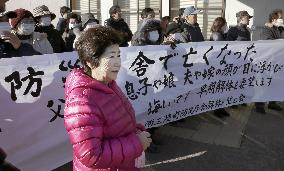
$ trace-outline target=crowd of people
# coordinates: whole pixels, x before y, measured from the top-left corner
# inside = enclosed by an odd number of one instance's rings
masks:
[[[116,84],[115,80],[121,64],[119,47],[128,47],[131,41],[131,46],[136,46],[185,43],[205,41],[197,20],[197,15],[202,11],[192,6],[180,9],[176,17],[172,19],[167,15],[160,20],[155,19],[155,11],[150,8],[145,8],[141,13],[141,19],[138,24],[137,30],[134,34],[122,17],[122,13],[120,7],[116,5],[109,9],[110,18],[105,21],[103,27],[92,13],[81,14],[73,13],[70,8],[63,6],[60,10],[61,16],[56,27],[50,23],[57,17],[44,4],[35,8],[32,12],[22,8],[7,12],[2,10],[0,14],[0,58],[5,58],[67,52],[77,50],[83,68],[74,69],[68,76],[65,87],[66,98],[64,123],[73,147],[73,170],[139,170],[145,160],[144,150],[154,153],[159,152],[158,143],[152,136],[156,129],[145,130],[144,126],[136,123],[134,111],[127,98]],[[236,26],[228,28],[225,18],[219,17],[214,20],[211,29],[210,41],[251,41],[251,34],[248,26],[252,16],[246,11],[240,11],[236,14],[237,20]],[[274,10],[269,15],[269,20],[263,27],[262,40],[271,40],[284,38],[284,31],[282,10]],[[218,117],[231,116],[225,109],[218,109],[213,112]],[[260,113],[265,114],[264,103],[255,103],[255,110]],[[283,109],[275,102],[268,102],[268,108],[279,111]],[[6,154],[0,149],[2,155],[0,164],[4,167],[3,162],[7,168],[5,160]]]

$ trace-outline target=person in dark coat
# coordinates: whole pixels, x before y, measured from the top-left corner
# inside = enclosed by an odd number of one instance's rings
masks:
[[[227,36],[227,31],[228,31],[227,27],[227,23],[225,19],[226,18],[221,17],[217,17],[213,22],[212,26],[210,30],[212,34],[211,33],[210,40],[211,41],[225,41]]]
[[[70,13],[68,16],[68,29],[67,27],[62,36],[62,37],[65,43],[67,53],[68,52],[73,51],[75,47],[74,44],[74,40],[75,42],[76,37],[80,36],[82,29],[81,23],[80,16],[74,13]]]
[[[247,11],[240,11],[236,13],[237,21],[237,26],[232,27],[228,30],[227,37],[226,41],[251,41],[251,34],[247,26],[249,25],[249,23],[250,19],[254,16],[249,15]],[[232,108],[238,108],[238,105],[233,105]],[[246,104],[243,104],[241,105],[246,106]]]
[[[127,47],[129,46],[128,42],[131,41],[133,35],[128,25],[121,16],[121,10],[119,6],[115,5],[109,9],[110,18],[106,20],[105,19],[104,25],[112,28],[119,32],[122,38],[122,42],[120,43],[120,47]]]
[[[173,18],[173,21],[177,23],[179,26],[180,28],[182,25],[185,21],[184,17],[183,16],[183,15],[185,8],[180,8],[177,13],[177,16]]]
[[[201,12],[201,10],[197,10],[194,6],[190,6],[185,9],[183,13],[183,18],[184,16],[185,21],[186,22],[182,23],[181,27],[185,35],[187,35],[187,40],[190,42],[199,42],[204,41],[204,37],[203,36],[200,28],[198,23],[197,22],[197,14]]]
[[[275,10],[269,14],[269,22],[265,24],[265,25],[262,31],[261,38],[263,40],[272,40],[284,38],[283,35],[283,24],[282,11],[281,9],[277,9]]]
[[[217,17],[213,22],[212,26],[210,30],[212,33],[210,37],[210,41],[225,41],[226,39],[227,23],[225,19],[226,18],[221,17]],[[223,108],[218,109],[214,110],[214,115],[220,118],[226,117],[231,115]]]
[[[167,45],[171,45],[173,43],[175,44],[184,43],[188,42],[187,37],[182,31],[179,25],[177,24],[179,23],[173,22],[169,22],[166,28],[165,36],[164,40],[162,44]]]
[[[236,13],[237,21],[238,25],[230,28],[228,31],[227,38],[228,41],[251,41],[251,34],[247,26],[249,25],[249,23],[250,19],[254,16],[250,16],[247,11],[238,11],[240,12]]]
[[[40,53],[34,50],[32,46],[26,43],[21,43],[20,39],[15,35],[11,33],[11,27],[8,21],[9,18],[16,18],[17,14],[16,13],[11,11],[9,12],[0,11],[0,58],[5,58],[18,57],[25,56],[40,55]]]
[[[283,24],[283,18],[281,23],[281,17],[283,16],[278,14],[282,12],[282,10],[275,10],[269,14],[269,22],[265,24],[265,25],[262,31],[261,38],[263,40],[271,40],[280,39],[281,37],[281,32],[280,28]],[[255,105],[255,111],[261,114],[266,114],[266,112],[264,108],[265,107],[265,103],[263,102],[256,102]],[[268,104],[268,108],[274,110],[278,111],[282,111],[283,109],[274,101],[270,101]]]
[[[141,26],[144,20],[147,19],[154,19],[155,17],[155,13],[153,9],[151,8],[144,8],[140,14],[141,19],[138,24],[137,29],[137,31],[140,31]]]
[[[54,53],[60,53],[65,52],[65,44],[58,30],[57,31],[51,23],[51,21],[55,19],[56,15],[54,13],[50,12],[47,6],[44,5],[36,7],[33,11],[36,24],[35,31],[38,32],[45,33],[47,34],[47,38],[51,45],[53,49]]]
[[[62,17],[63,18],[59,18],[56,28],[56,30],[58,30],[61,35],[62,35],[67,28],[68,26],[68,16],[71,12],[71,9],[68,7],[64,6],[60,8],[60,13]]]
[[[155,45],[159,45],[162,43],[163,37],[162,28],[159,20],[154,19],[150,17],[148,18],[144,18],[142,24],[141,22],[140,30],[136,32],[132,38],[131,45],[134,46],[138,46]],[[159,152],[158,143],[156,139],[153,136],[154,135],[157,128],[151,128],[146,130],[151,133],[151,137],[153,140],[150,146],[147,150],[147,152],[153,153],[157,153]]]
[[[143,23],[141,25],[140,31],[136,32],[131,41],[132,46],[136,46],[153,45],[159,45],[161,44],[163,40],[163,36],[162,29],[160,23],[160,21],[155,19],[144,19]]]

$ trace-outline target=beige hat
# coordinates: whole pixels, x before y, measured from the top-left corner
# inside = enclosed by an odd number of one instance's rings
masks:
[[[47,6],[44,5],[36,7],[33,11],[33,14],[35,18],[40,17],[46,15],[51,15],[51,20],[55,19],[56,15],[54,13],[50,12]]]

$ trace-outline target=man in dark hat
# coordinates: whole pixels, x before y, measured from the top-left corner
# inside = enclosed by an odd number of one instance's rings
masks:
[[[65,6],[64,6],[60,8],[60,13],[62,17],[63,18],[59,18],[56,28],[60,33],[62,35],[68,26],[68,16],[71,12],[71,9],[69,7]]]
[[[31,45],[25,43],[21,43],[21,42],[17,36],[11,33],[11,27],[8,21],[10,17],[11,18],[16,18],[17,16],[17,14],[16,13],[11,11],[7,12],[6,12],[2,10],[0,12],[0,58],[6,58],[15,57],[26,56],[37,55],[41,54],[39,52],[35,51]]]
[[[227,36],[227,40],[230,41],[249,41],[251,40],[251,36],[250,32],[247,27],[249,24],[250,19],[254,16],[249,15],[247,11],[238,11],[240,12],[236,13],[237,21],[237,26],[233,27],[231,27],[228,31]]]
[[[263,40],[270,40],[281,39],[281,31],[283,24],[282,14],[282,10],[280,9],[276,9],[269,14],[269,18],[262,31],[261,38]],[[255,105],[255,111],[261,114],[266,114],[265,107],[265,103],[263,102],[256,102]],[[280,105],[276,104],[278,103],[274,101],[270,101],[268,104],[268,108],[274,110],[278,111],[282,111],[283,110]]]
[[[106,20],[105,19],[104,25],[110,27],[111,27],[119,32],[122,38],[122,42],[120,45],[120,47],[128,47],[128,42],[131,41],[133,35],[128,25],[121,16],[121,10],[119,6],[115,5],[109,9],[110,18]]]
[[[50,12],[47,6],[43,5],[40,6],[36,7],[33,11],[33,15],[35,19],[36,23],[35,31],[38,32],[47,34],[47,38],[51,45],[53,49],[54,53],[60,53],[65,52],[65,43],[61,35],[58,30],[56,30],[54,26],[50,22],[56,18],[56,16],[54,13]]]
[[[200,28],[198,23],[197,22],[197,14],[201,12],[202,11],[197,9],[193,6],[191,6],[184,9],[183,16],[186,22],[182,23],[181,27],[184,33],[187,37],[187,40],[191,42],[199,42],[204,41],[204,37],[203,36]]]

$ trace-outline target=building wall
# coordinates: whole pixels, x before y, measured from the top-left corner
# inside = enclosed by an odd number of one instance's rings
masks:
[[[52,12],[56,14],[56,18],[52,21],[52,23],[55,27],[59,18],[61,17],[60,12],[60,7],[65,6],[69,6],[69,0],[8,0],[10,1],[6,2],[6,9],[9,10],[14,10],[18,8],[23,8],[28,10],[32,12],[35,7],[42,5],[46,5],[49,9]]]
[[[260,38],[261,30],[265,23],[268,19],[268,16],[271,11],[275,9],[280,9],[284,10],[284,0],[232,0],[226,0],[226,11],[225,13],[226,19],[229,25],[236,25],[237,21],[236,16],[236,12],[240,11],[241,10],[246,10],[250,13],[249,14],[254,16],[251,20],[250,26],[252,30],[252,38],[253,40],[257,40]]]

